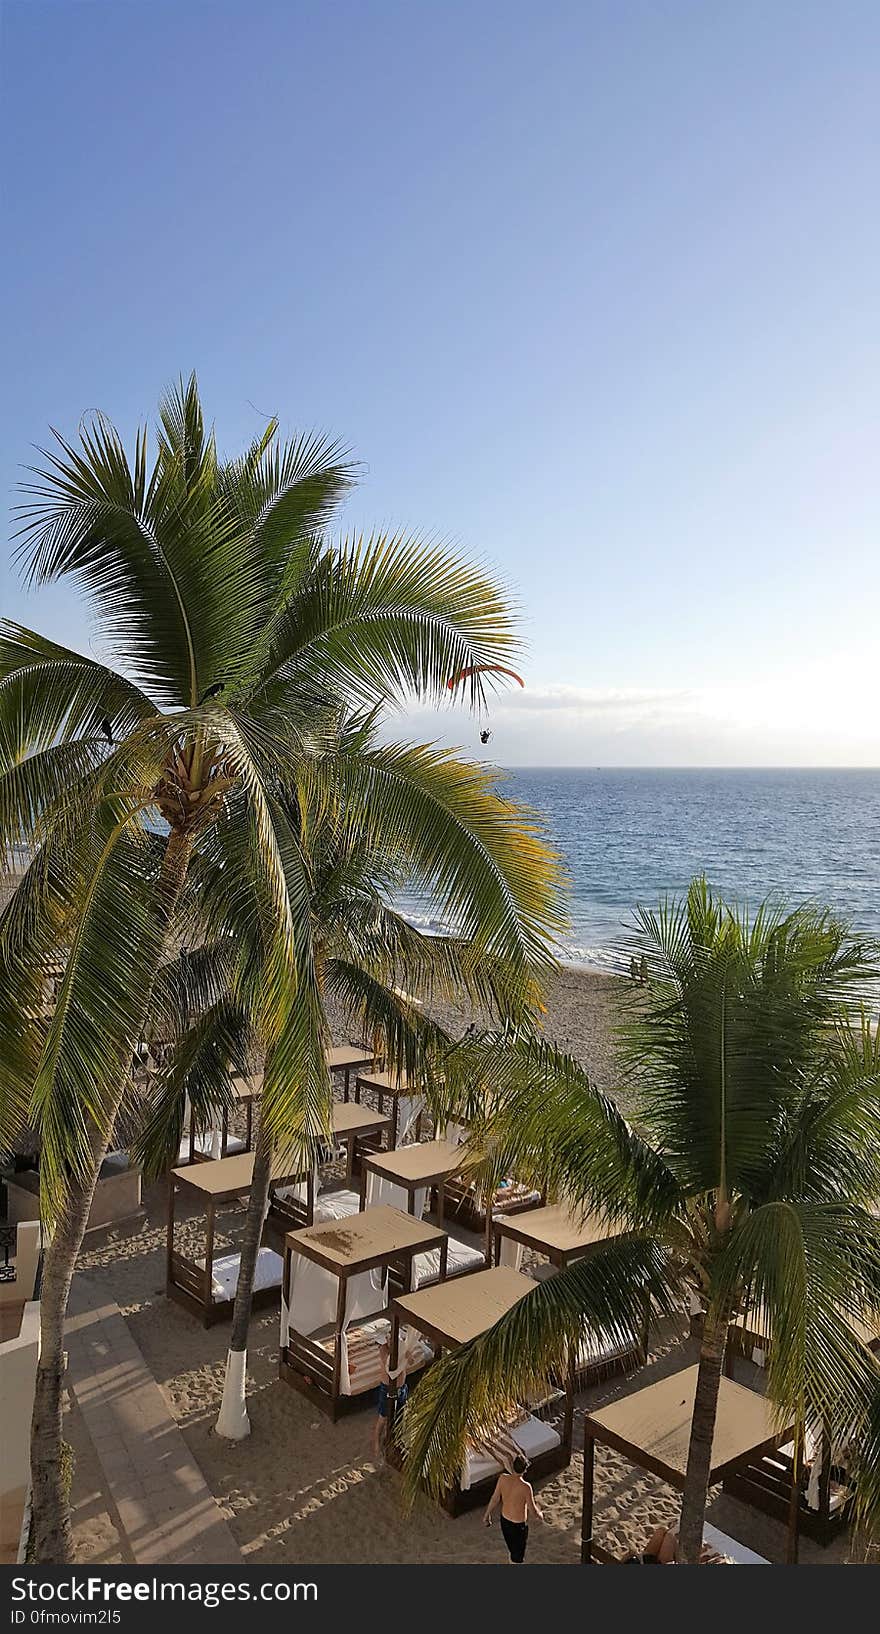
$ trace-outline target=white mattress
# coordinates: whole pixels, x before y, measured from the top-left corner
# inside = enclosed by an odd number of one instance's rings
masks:
[[[585,1371],[593,1367],[614,1361],[627,1349],[637,1347],[638,1341],[635,1336],[631,1337],[628,1345],[624,1346],[618,1336],[612,1336],[595,1329],[582,1341],[577,1354],[576,1372]]]
[[[348,1190],[341,1190],[322,1195],[316,1199],[314,1208],[315,1222],[345,1218],[358,1213],[360,1209],[360,1197],[358,1193]]]
[[[196,1152],[210,1159],[213,1142],[213,1134],[196,1134],[194,1148]],[[178,1164],[187,1164],[190,1160],[190,1138],[188,1132],[182,1140],[178,1152]]]
[[[531,1461],[561,1445],[561,1438],[556,1430],[546,1422],[529,1415],[524,1422],[509,1429],[510,1438],[520,1449],[524,1456]],[[502,1466],[496,1461],[468,1448],[460,1478],[461,1489],[465,1490],[485,1479],[496,1476],[502,1472]]]
[[[237,1253],[214,1260],[212,1271],[212,1299],[215,1304],[234,1299],[237,1287],[240,1265],[240,1255]],[[272,1287],[282,1287],[283,1259],[268,1247],[260,1247],[254,1274],[253,1293]],[[198,1261],[199,1269],[204,1269],[205,1261]]]
[[[485,1268],[485,1256],[480,1250],[470,1246],[450,1236],[448,1240],[447,1277],[467,1270]],[[440,1247],[414,1257],[414,1282],[416,1289],[439,1279],[440,1271]]]
[[[721,1554],[727,1556],[735,1563],[753,1565],[771,1563],[765,1558],[747,1548],[736,1540],[708,1523],[704,1523],[704,1541]]]
[[[195,1138],[195,1151],[208,1159],[212,1159],[216,1141],[218,1157],[220,1146],[220,1134],[216,1131],[210,1131],[205,1134],[197,1134]],[[226,1157],[242,1153],[246,1150],[245,1142],[240,1138],[230,1134],[227,1142]],[[178,1156],[178,1164],[185,1164],[191,1161],[190,1152],[190,1138],[188,1132],[181,1141]]]

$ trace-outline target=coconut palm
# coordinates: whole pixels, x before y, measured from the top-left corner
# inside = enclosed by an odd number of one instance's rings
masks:
[[[278,796],[291,785],[316,726],[345,700],[369,706],[413,692],[439,698],[451,673],[509,656],[516,642],[508,603],[492,581],[444,549],[395,535],[330,541],[326,529],[354,474],[341,449],[316,436],[283,442],[274,420],[240,459],[221,460],[192,378],[162,400],[155,458],[139,432],[130,462],[118,432],[100,416],[72,443],[58,436],[24,493],[20,549],[30,584],[65,580],[84,593],[96,618],[99,659],[68,648],[14,623],[0,625],[0,854],[23,846],[33,857],[0,921],[0,1139],[6,1147],[26,1120],[40,1129],[42,1211],[53,1230],[42,1286],[42,1334],[32,1438],[35,1545],[39,1561],[68,1561],[71,1539],[61,1476],[63,1324],[70,1284],[96,1181],[139,1040],[147,1027],[156,974],[168,949],[192,863],[222,834],[228,868],[211,907],[215,933],[226,909],[231,926],[251,911],[265,926],[260,1035],[272,1048],[262,1110],[269,1128],[289,1122],[293,1102],[301,1128],[313,1138],[326,1123],[328,1098],[306,866]],[[533,876],[521,913],[507,891],[496,893],[493,928],[497,952],[524,960],[543,931],[541,885]],[[41,1000],[47,971],[60,957],[64,970],[51,1016]],[[349,793],[353,811],[366,786],[363,773]]]
[[[877,969],[872,955],[827,914],[762,906],[753,917],[723,904],[697,879],[685,901],[638,913],[632,949],[649,978],[631,997],[621,1033],[627,1088],[636,1101],[632,1125],[573,1060],[530,1038],[498,1038],[490,1047],[500,1106],[487,1131],[521,1169],[547,1175],[550,1192],[578,1208],[606,1213],[625,1233],[533,1291],[484,1337],[430,1369],[406,1408],[401,1428],[409,1486],[441,1487],[459,1463],[468,1435],[496,1419],[510,1399],[541,1385],[590,1325],[622,1335],[638,1322],[638,1300],[647,1287],[668,1307],[686,1288],[702,1310],[698,1375],[680,1524],[680,1561],[699,1562],[719,1381],[730,1320],[742,1309],[763,1306],[772,1336],[766,1387],[783,1420],[826,1424],[834,1441],[860,1444],[877,1391],[878,1365],[855,1331],[867,1312],[880,1309],[880,1226],[869,1205],[880,1195],[880,1144],[877,1140],[880,1055],[873,1033],[850,1014]],[[485,1045],[464,1046],[447,1070],[463,1079],[484,1072]]]
[[[425,1083],[429,1091],[452,1039],[429,1013],[433,1001],[453,1002],[508,1024],[523,1024],[534,1017],[547,955],[512,964],[494,955],[494,915],[498,902],[482,877],[488,871],[519,902],[525,856],[549,879],[553,871],[527,816],[507,807],[490,787],[485,770],[434,750],[382,746],[376,742],[376,714],[350,718],[324,734],[310,763],[301,765],[297,796],[283,801],[308,867],[316,967],[322,999],[334,1001],[379,1047],[389,1066]],[[157,1077],[137,1151],[147,1174],[162,1175],[178,1151],[187,1100],[206,1125],[227,1105],[230,1071],[262,1058],[258,998],[264,954],[258,927],[253,921],[220,941],[178,958],[161,975],[158,994],[168,998],[160,1030],[179,1035],[166,1071]],[[246,1354],[255,1267],[268,1203],[273,1144],[296,1154],[296,1164],[312,1165],[304,1131],[294,1123],[270,1130],[258,1112],[253,1176],[243,1237],[223,1400],[217,1432],[237,1440],[250,1432],[245,1400]],[[393,906],[401,890],[417,879],[423,892],[444,880],[443,895],[431,905],[442,914],[453,900],[458,920],[468,925],[468,936],[424,936]],[[203,916],[224,871],[221,837],[213,885],[206,878],[209,863],[203,856],[195,896]],[[369,799],[352,794],[353,774],[366,774]],[[478,846],[479,868],[468,869]],[[408,817],[401,825],[402,800]]]

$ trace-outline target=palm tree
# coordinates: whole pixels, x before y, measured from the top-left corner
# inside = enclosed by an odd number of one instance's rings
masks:
[[[423,1481],[436,1491],[459,1463],[469,1433],[496,1420],[507,1401],[544,1382],[590,1325],[614,1332],[632,1331],[646,1287],[668,1308],[688,1289],[703,1310],[697,1383],[680,1524],[680,1560],[699,1562],[719,1382],[730,1320],[741,1310],[763,1305],[773,1337],[766,1378],[769,1396],[789,1422],[826,1424],[833,1440],[854,1442],[866,1434],[880,1373],[855,1331],[867,1312],[880,1308],[880,1225],[870,1206],[880,1194],[880,1143],[877,1138],[880,1050],[870,1030],[853,1021],[852,1008],[877,972],[874,957],[827,914],[762,906],[753,916],[725,906],[697,879],[685,901],[637,913],[633,952],[647,961],[648,983],[633,994],[621,1029],[628,1090],[638,1097],[632,1126],[572,1059],[531,1038],[498,1038],[489,1047],[501,1104],[487,1131],[521,1169],[547,1175],[551,1193],[578,1209],[605,1211],[625,1235],[538,1287],[484,1337],[430,1369],[406,1408],[401,1428],[410,1491]],[[485,1042],[458,1050],[446,1069],[463,1081],[485,1072]]]
[[[376,713],[363,718],[349,717],[324,735],[308,768],[303,763],[295,801],[288,794],[284,807],[308,866],[315,956],[322,999],[336,1000],[370,1037],[380,1038],[388,1065],[430,1086],[452,1041],[424,1007],[439,999],[470,1007],[501,1022],[523,1024],[535,1016],[548,950],[532,947],[524,960],[497,957],[494,928],[502,894],[520,905],[529,866],[543,879],[549,924],[553,867],[528,819],[499,800],[482,769],[435,750],[380,746],[375,737]],[[261,947],[250,945],[256,926],[242,925],[237,935],[173,961],[160,981],[168,1000],[162,1028],[179,1034],[168,1068],[156,1081],[137,1150],[147,1174],[163,1174],[178,1150],[187,1099],[205,1121],[225,1106],[231,1067],[260,1058],[262,1044],[254,1003],[261,987]],[[247,1436],[246,1356],[254,1273],[268,1204],[273,1145],[282,1144],[281,1129],[269,1130],[258,1113],[254,1168],[242,1244],[223,1399],[216,1430],[234,1440]],[[468,926],[469,936],[423,936],[393,905],[415,875],[425,887],[444,885],[432,907],[441,917],[451,905]],[[282,1143],[306,1164],[313,1162],[300,1129],[286,1125]],[[366,773],[369,799],[351,793],[354,776]],[[202,858],[201,890],[196,893],[203,910],[210,894]]]
[[[72,1546],[61,1475],[63,1325],[71,1279],[103,1159],[193,862],[221,835],[229,867],[211,905],[213,929],[258,914],[266,940],[259,1028],[272,1053],[262,1104],[267,1127],[283,1126],[295,1101],[301,1129],[311,1138],[326,1124],[328,1097],[306,871],[281,802],[327,709],[349,700],[362,708],[414,692],[439,698],[451,673],[510,657],[515,644],[512,616],[498,587],[446,550],[395,535],[330,542],[325,529],[354,475],[340,448],[314,436],[283,443],[274,420],[240,459],[221,461],[192,377],[162,400],[152,461],[146,432],[138,433],[130,463],[118,432],[101,416],[80,432],[76,446],[59,436],[29,485],[21,512],[21,555],[31,584],[67,580],[91,602],[104,663],[7,621],[0,626],[0,824],[4,869],[15,846],[33,858],[0,920],[0,1138],[7,1147],[25,1120],[41,1130],[41,1211],[53,1230],[42,1286],[42,1336],[31,1437],[37,1560],[66,1563]],[[65,969],[49,1021],[41,1001],[47,970],[60,956]],[[523,920],[498,910],[497,937],[523,949]],[[480,690],[479,669],[471,677],[472,699]]]

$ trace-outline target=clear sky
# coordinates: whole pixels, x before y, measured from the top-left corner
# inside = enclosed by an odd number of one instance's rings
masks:
[[[174,0],[3,0],[2,15],[4,170],[2,485],[6,517],[32,446],[99,406],[129,435],[172,378],[195,367],[223,449],[235,451],[271,412],[288,428],[317,426],[346,439],[366,466],[344,526],[401,525],[438,534],[496,565],[525,610],[527,689],[493,708],[491,754],[506,764],[880,764],[878,334],[880,4],[868,0],[318,0]],[[87,622],[67,590],[26,598],[4,566],[2,610],[84,647]],[[438,723],[451,740],[477,748],[473,722]]]

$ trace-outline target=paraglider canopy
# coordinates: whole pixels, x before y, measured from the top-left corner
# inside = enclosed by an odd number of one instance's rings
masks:
[[[446,684],[448,689],[452,690],[459,684],[475,675],[489,673],[498,673],[508,676],[517,682],[523,689],[525,685],[524,680],[513,670],[503,665],[486,663],[466,667],[453,676],[449,678]]]

